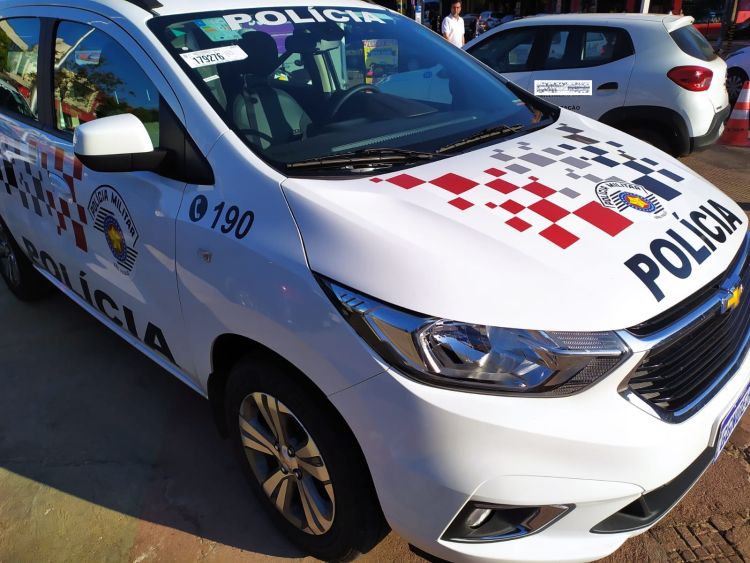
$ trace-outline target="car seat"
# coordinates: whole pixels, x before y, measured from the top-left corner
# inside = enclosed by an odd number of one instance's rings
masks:
[[[244,74],[244,84],[234,99],[232,107],[232,116],[237,129],[250,143],[265,149],[272,145],[285,143],[304,136],[311,120],[304,110],[291,95],[273,85],[273,78],[271,74],[280,64],[276,42],[269,34],[261,32],[248,32],[243,35],[238,44],[249,57],[242,61],[241,69]]]

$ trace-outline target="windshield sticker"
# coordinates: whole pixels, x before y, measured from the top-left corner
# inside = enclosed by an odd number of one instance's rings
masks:
[[[246,59],[248,55],[237,45],[227,46],[179,54],[191,68],[198,68],[206,66],[213,65],[242,60]]]
[[[256,24],[262,25],[275,26],[291,23],[295,24],[318,23],[332,22],[337,23],[385,23],[381,15],[370,12],[362,11],[331,9],[318,10],[312,7],[281,10],[265,10],[256,12],[252,14],[242,13],[226,15],[223,17],[229,29],[233,31],[252,28]]]
[[[219,42],[237,40],[241,38],[241,34],[237,31],[231,30],[225,20],[220,17],[215,18],[208,18],[195,20],[194,22],[212,42]]]
[[[80,66],[90,65],[94,66],[100,64],[101,54],[101,50],[76,50],[75,53],[75,63]]]
[[[534,95],[539,96],[592,96],[592,80],[534,80]]]
[[[362,41],[363,47],[364,62],[366,71],[365,84],[376,84],[384,79],[389,75],[398,73],[398,41],[394,39],[367,39]]]

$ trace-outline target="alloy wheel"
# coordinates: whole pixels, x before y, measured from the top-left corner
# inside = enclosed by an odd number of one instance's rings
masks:
[[[305,427],[283,403],[269,394],[258,392],[246,396],[240,405],[239,418],[240,435],[247,459],[255,476],[267,496],[287,521],[303,532],[313,535],[323,535],[331,529],[335,513],[335,501],[333,487],[326,464],[317,446]]]
[[[11,242],[10,234],[0,221],[0,272],[10,285],[17,286],[20,284],[20,271],[17,258]]]

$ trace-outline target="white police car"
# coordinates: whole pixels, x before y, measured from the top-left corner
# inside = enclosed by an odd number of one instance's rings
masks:
[[[750,399],[747,349],[750,301],[740,297],[748,278],[747,218],[738,206],[680,163],[625,134],[532,97],[414,22],[366,2],[333,0],[322,6],[216,0],[209,9],[198,0],[81,1],[74,7],[1,2],[3,106],[0,115],[0,266],[9,288],[23,300],[40,296],[50,282],[114,331],[210,401],[262,506],[293,541],[322,560],[343,559],[373,547],[389,525],[415,546],[451,561],[584,560],[604,556],[666,514],[721,450]],[[434,72],[448,88],[403,97],[405,72],[419,80]]]
[[[520,86],[556,104],[634,135],[674,155],[683,155],[714,143],[721,133],[730,110],[725,84],[727,65],[713,50],[705,38],[692,25],[692,17],[649,14],[563,14],[531,17],[508,23],[466,44],[464,49]]]

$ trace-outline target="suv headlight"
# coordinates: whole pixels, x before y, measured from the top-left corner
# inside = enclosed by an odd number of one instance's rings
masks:
[[[319,276],[319,282],[344,317],[361,337],[385,360],[405,374],[421,381],[439,386],[505,394],[522,393],[530,395],[563,396],[578,392],[611,372],[630,355],[630,350],[614,332],[560,332],[503,328],[472,324],[425,316],[386,304]]]

